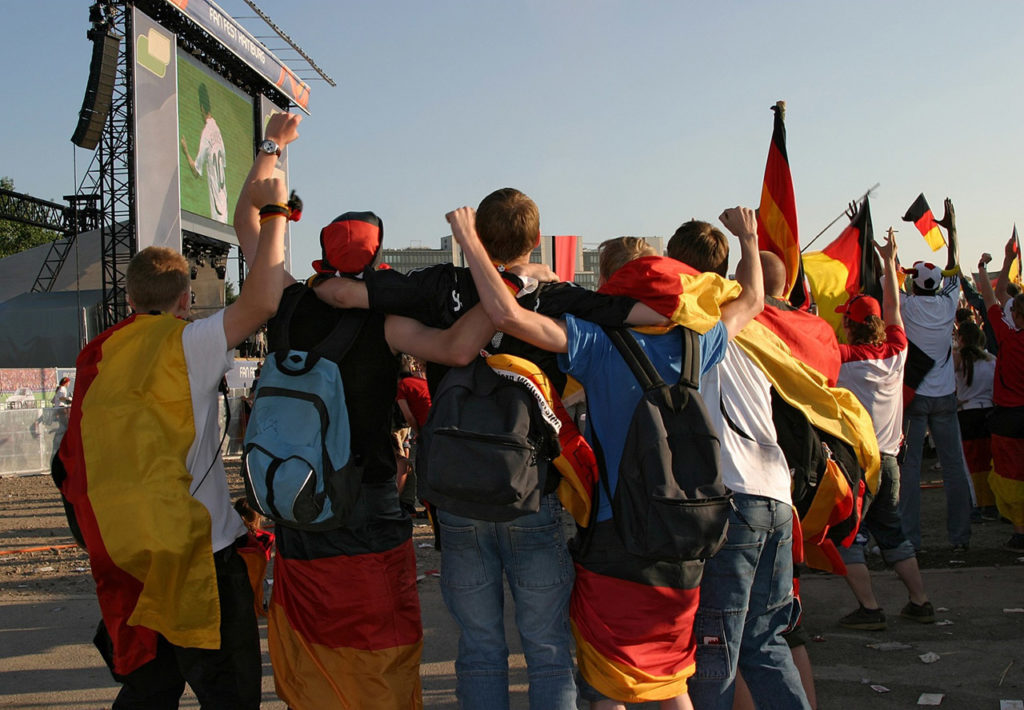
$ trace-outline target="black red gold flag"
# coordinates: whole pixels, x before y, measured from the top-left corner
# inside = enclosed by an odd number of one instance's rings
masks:
[[[945,245],[945,241],[927,201],[922,193],[916,199],[903,217],[903,221],[913,222],[933,251],[937,251]]]
[[[784,119],[785,103],[780,101],[771,109],[774,113],[774,127],[765,170],[760,205],[758,213],[758,246],[779,256],[785,265],[787,277],[785,295],[792,305],[802,307],[810,302],[804,282],[800,253],[797,216],[794,192],[788,157]]]
[[[866,196],[864,201],[846,229],[822,251],[804,254],[804,265],[814,299],[818,305],[819,315],[831,324],[840,338],[844,337],[841,325],[841,314],[835,313],[835,309],[853,295],[864,293],[880,299],[881,290],[873,246],[874,239],[869,200]]]

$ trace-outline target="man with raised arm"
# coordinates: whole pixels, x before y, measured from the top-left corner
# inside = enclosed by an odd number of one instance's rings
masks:
[[[988,319],[999,343],[999,354],[997,359],[993,392],[994,410],[990,421],[994,472],[989,478],[1000,513],[1010,520],[1014,531],[1003,547],[1014,553],[1024,552],[1024,294],[1018,294],[1007,300],[1011,324],[1007,322],[1004,307],[999,299],[1000,294],[1007,294],[1008,274],[1016,255],[1012,238],[1006,245],[1003,265],[994,292],[986,268],[992,256],[984,254],[979,263],[978,288],[985,301]]]
[[[965,554],[970,543],[971,486],[964,461],[957,410],[955,374],[952,349],[952,336],[959,295],[957,232],[953,204],[948,197],[945,201],[945,215],[938,223],[948,230],[948,257],[945,269],[919,260],[908,272],[910,288],[901,295],[900,311],[910,348],[923,352],[933,363],[923,376],[912,399],[904,407],[905,456],[901,470],[900,511],[904,533],[917,551],[921,549],[921,470],[925,433],[930,430],[942,470],[947,516],[947,534],[954,553]],[[908,375],[915,364],[915,353],[908,355]]]
[[[704,562],[655,561],[628,554],[615,530],[610,501],[601,495],[587,543],[575,551],[576,581],[572,597],[572,617],[584,697],[596,710],[622,708],[626,702],[659,701],[662,708],[692,708],[686,687],[694,668],[693,619]],[[464,250],[483,303],[498,330],[559,354],[559,365],[583,384],[588,400],[588,441],[600,440],[610,488],[614,494],[629,419],[643,393],[640,386],[600,326],[572,316],[557,320],[519,307],[493,267],[476,231],[473,209],[464,207],[447,215],[455,236]],[[722,222],[739,237],[744,254],[737,271],[742,290],[718,278],[685,273],[680,264],[653,254],[631,237],[607,241],[601,246],[601,292],[626,293],[655,302],[669,298],[677,304],[671,310],[700,334],[700,372],[707,373],[723,357],[729,337],[738,332],[764,307],[753,210],[735,207],[722,213]],[[672,330],[658,334],[637,332],[634,336],[666,381],[678,381],[683,357],[683,340]]]
[[[312,264],[315,274],[306,285],[290,279],[277,314],[268,323],[268,345],[273,354],[289,348],[307,351],[323,341],[340,324],[353,342],[345,354],[327,353],[340,370],[351,437],[352,470],[361,482],[351,514],[336,528],[313,531],[277,524],[274,587],[268,610],[269,645],[277,695],[295,710],[331,710],[335,708],[372,708],[376,710],[415,710],[423,707],[419,668],[423,639],[411,518],[400,507],[391,431],[391,418],[396,392],[399,350],[452,365],[468,363],[494,331],[482,308],[472,311],[447,331],[432,329],[410,319],[339,308],[319,300],[313,288],[374,268],[382,246],[383,222],[372,212],[345,212],[323,228],[320,235],[321,257]],[[240,201],[233,221],[241,245],[252,243],[262,217],[251,204]],[[276,156],[262,150],[254,170],[260,175],[272,173]]]
[[[858,535],[852,546],[839,550],[848,570],[845,579],[858,602],[858,608],[840,620],[840,626],[853,629],[878,630],[887,628],[885,616],[874,594],[864,552],[869,534],[873,536],[886,563],[892,565],[908,592],[909,600],[900,613],[903,617],[921,623],[934,623],[934,609],[927,596],[913,547],[903,533],[899,511],[900,477],[896,458],[902,438],[903,374],[907,356],[907,341],[900,312],[894,232],[890,227],[885,244],[877,249],[884,265],[885,275],[882,308],[873,297],[863,294],[853,296],[836,310],[842,314],[847,343],[839,346],[843,362],[838,384],[852,391],[870,413],[878,441],[881,458],[881,476],[877,493],[867,505]]]
[[[88,343],[77,360],[76,396],[56,467],[55,476],[71,505],[89,554],[103,618],[95,640],[121,687],[113,708],[175,708],[187,682],[203,707],[259,708],[262,668],[252,593],[245,564],[235,548],[246,540],[246,528],[232,506],[220,450],[218,386],[233,362],[232,350],[275,313],[284,285],[284,219],[269,219],[257,229],[245,252],[251,271],[236,301],[208,318],[186,323],[191,301],[189,264],[178,252],[162,247],[146,247],[131,260],[126,273],[128,299],[134,314]],[[256,179],[251,172],[239,201],[247,200],[253,210],[288,199],[284,183],[277,179]],[[269,129],[283,146],[297,137],[298,116],[273,120]]]
[[[770,697],[782,708],[810,708],[790,652],[781,634],[797,618],[794,612],[792,553],[793,527],[789,468],[772,423],[771,382],[741,347],[732,346],[721,364],[702,378],[701,389],[721,442],[723,482],[734,494],[725,546],[706,564],[695,625],[696,645],[696,672],[689,688],[697,708],[731,709],[738,668],[754,698]],[[695,221],[684,223],[669,241],[667,254],[702,272],[725,273],[729,249],[724,235],[707,223]]]

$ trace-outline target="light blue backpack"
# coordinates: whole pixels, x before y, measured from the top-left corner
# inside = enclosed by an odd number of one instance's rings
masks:
[[[242,460],[242,471],[249,503],[264,516],[282,525],[307,530],[325,530],[339,527],[347,520],[357,499],[362,478],[362,467],[352,458],[349,421],[341,375],[338,364],[352,346],[366,320],[366,312],[353,312],[353,317],[342,317],[329,335],[308,352],[289,348],[288,325],[300,298],[280,303],[284,346],[268,356],[263,366],[246,432]]]

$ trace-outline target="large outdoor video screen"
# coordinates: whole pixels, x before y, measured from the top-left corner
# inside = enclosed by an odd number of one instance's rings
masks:
[[[253,161],[255,128],[252,99],[234,88],[204,66],[180,52],[177,59],[177,89],[179,132],[180,196],[181,209],[226,225],[230,224],[239,192]]]

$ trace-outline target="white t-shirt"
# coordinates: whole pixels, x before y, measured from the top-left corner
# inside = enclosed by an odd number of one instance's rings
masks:
[[[840,345],[840,352],[843,361],[837,383],[839,387],[849,389],[858,399],[868,412],[871,418],[881,453],[894,456],[898,453],[902,436],[903,402],[903,377],[907,356],[907,340],[903,329],[896,325],[886,327],[886,340],[880,344]]]
[[[905,293],[901,295],[900,309],[907,339],[934,360],[935,364],[926,375],[916,390],[917,395],[933,397],[939,397],[951,394],[955,391],[954,369],[951,350],[953,325],[958,304],[960,277],[954,276],[945,278],[942,288],[934,295],[927,296]]]
[[[216,552],[230,545],[247,530],[233,508],[220,451],[221,434],[218,387],[222,377],[233,364],[232,354],[227,347],[223,321],[224,310],[220,310],[212,316],[188,324],[183,331],[182,338],[189,379],[196,437],[188,452],[186,465],[193,479],[189,492],[208,509],[211,519],[212,548]]]
[[[219,127],[213,117],[208,117],[200,138],[199,150],[195,160],[196,169],[199,174],[207,177],[209,193],[211,219],[227,224],[228,216],[226,176],[226,156],[225,147]]]
[[[772,418],[770,382],[759,369],[739,347],[729,347],[722,362],[702,377],[701,390],[710,418],[720,436],[723,483],[734,492],[771,498],[791,505],[791,474],[783,452],[778,443],[776,430]],[[732,425],[741,430],[743,434],[736,431]],[[728,415],[728,421],[723,413],[723,408]]]
[[[959,409],[963,410],[993,407],[993,391],[996,362],[996,358],[986,360],[979,360],[974,363],[972,382],[967,386],[966,378],[960,370],[956,369],[956,389]]]

